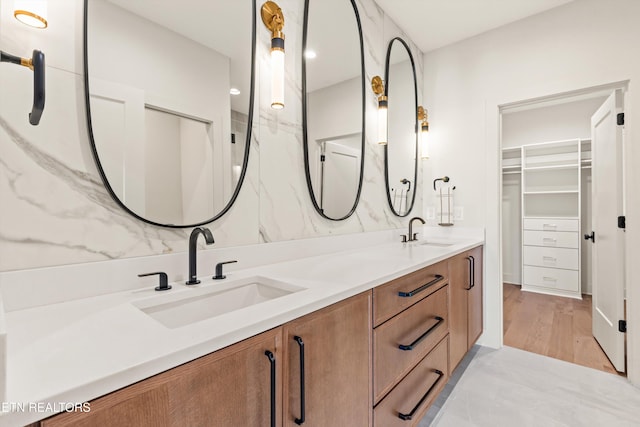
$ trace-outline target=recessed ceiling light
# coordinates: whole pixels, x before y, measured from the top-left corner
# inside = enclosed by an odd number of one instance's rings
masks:
[[[230,94],[233,95],[239,95],[241,93],[239,89],[235,88],[232,87],[230,90]]]
[[[309,59],[313,59],[317,57],[317,55],[315,51],[311,50],[306,50],[305,55],[306,58]]]

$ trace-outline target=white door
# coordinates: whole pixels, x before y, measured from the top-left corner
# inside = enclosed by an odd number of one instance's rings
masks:
[[[140,142],[145,140],[144,92],[136,88],[96,78],[90,78],[91,95],[90,102],[92,122],[92,128],[95,144],[100,157],[100,162],[112,189],[119,199],[138,215],[145,216],[146,209],[145,170],[145,144]]]
[[[624,319],[624,231],[617,226],[617,217],[623,215],[622,128],[618,126],[616,117],[622,106],[622,93],[616,90],[605,102],[591,118],[592,137],[592,200],[593,212],[592,225],[595,237],[592,260],[593,302],[593,334],[596,339],[616,369],[622,373],[625,369],[624,333],[619,332],[619,320]]]
[[[359,184],[360,170],[360,150],[348,146],[348,137],[341,140],[325,141],[324,146],[325,157],[322,178],[322,185],[321,206],[325,215],[334,218],[340,218],[348,214],[354,204]],[[361,141],[359,136],[351,138]]]

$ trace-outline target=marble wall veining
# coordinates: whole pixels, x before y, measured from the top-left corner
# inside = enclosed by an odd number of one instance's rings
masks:
[[[0,50],[27,57],[33,49],[41,49],[47,56],[47,88],[46,107],[39,127],[30,126],[26,118],[31,106],[32,75],[27,69],[3,64],[0,69],[0,272],[187,251],[188,229],[174,229],[152,226],[130,216],[113,201],[102,184],[91,151],[85,120],[82,43],[82,0],[62,0],[49,3],[49,27],[46,31],[30,29],[12,18],[11,2],[0,2]],[[405,226],[406,219],[395,217],[387,205],[384,181],[383,149],[375,143],[377,103],[368,81],[375,75],[384,75],[384,61],[388,40],[401,35],[410,44],[417,66],[419,100],[422,100],[423,72],[422,53],[373,0],[357,0],[364,38],[366,78],[366,135],[364,182],[359,206],[351,218],[339,222],[323,219],[313,208],[305,181],[302,141],[301,84],[301,45],[304,1],[299,0],[278,0],[285,14],[286,56],[286,109],[276,112],[270,108],[269,32],[257,18],[256,103],[248,169],[244,184],[234,205],[222,218],[208,225],[215,234],[217,248],[322,236],[391,229]],[[422,197],[419,189],[412,214],[421,215]]]

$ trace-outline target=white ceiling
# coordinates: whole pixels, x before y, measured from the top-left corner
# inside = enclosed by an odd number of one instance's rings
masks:
[[[418,46],[424,53],[474,36],[490,30],[564,4],[573,0],[375,0],[384,10],[407,34]]]

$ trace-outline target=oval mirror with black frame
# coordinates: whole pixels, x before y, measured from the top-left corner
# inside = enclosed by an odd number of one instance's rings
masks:
[[[384,150],[385,154],[385,176],[388,202],[392,211],[396,216],[405,217],[411,212],[414,204],[417,190],[418,128],[418,99],[415,63],[408,44],[401,38],[397,37],[390,41],[387,52],[385,67],[385,94],[388,100],[388,130],[387,143]]]
[[[343,220],[351,216],[357,207],[362,187],[364,163],[365,125],[364,117],[365,95],[364,47],[360,17],[354,0],[306,0],[304,12],[303,49],[302,72],[304,159],[308,189],[314,206],[320,215],[331,220]]]
[[[246,173],[249,155],[253,117],[256,7],[254,0],[233,1],[215,0],[204,2],[197,0],[158,2],[154,0],[84,0],[84,33],[85,95],[88,129],[97,166],[108,192],[121,207],[136,218],[154,225],[179,228],[200,225],[216,220],[228,211],[237,197]]]

